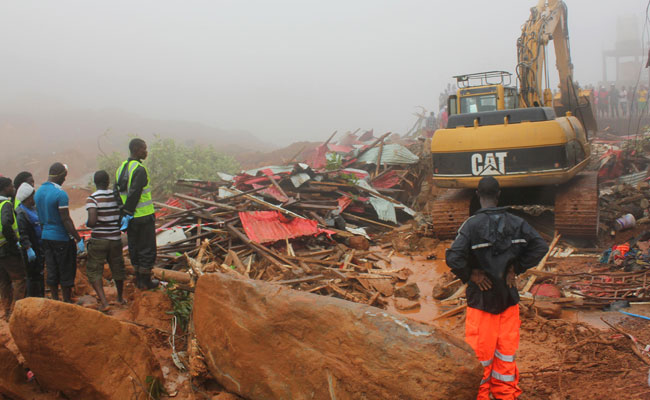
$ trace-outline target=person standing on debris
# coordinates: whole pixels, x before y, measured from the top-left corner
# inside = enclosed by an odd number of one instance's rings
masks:
[[[642,86],[639,91],[638,94],[638,102],[637,107],[639,114],[644,115],[647,111],[647,101],[648,91],[646,87]]]
[[[34,198],[36,205],[39,220],[42,225],[42,240],[47,276],[46,282],[51,291],[52,299],[59,300],[58,288],[60,284],[64,302],[72,303],[72,295],[76,274],[76,254],[84,250],[84,244],[75,227],[69,213],[69,198],[67,194],[61,187],[67,176],[68,169],[66,165],[56,162],[49,169],[48,181],[42,184],[37,191]]]
[[[35,205],[34,196],[35,191],[34,187],[27,182],[23,182],[16,192],[16,202],[21,204],[16,208],[16,213],[20,235],[20,241],[23,251],[23,258],[25,261],[27,280],[27,291],[26,296],[31,297],[44,297],[44,257],[42,247],[42,231]]]
[[[151,271],[155,262],[157,250],[155,226],[155,210],[153,205],[150,182],[150,176],[148,171],[141,161],[147,158],[147,147],[145,141],[136,137],[129,143],[130,157],[116,170],[116,186],[123,204],[122,211],[124,215],[121,222],[121,230],[127,232],[128,240],[129,256],[136,273],[136,286],[141,289],[151,289],[158,287],[159,281],[151,278]]]
[[[467,285],[466,341],[473,349],[484,368],[484,372],[477,399],[488,400],[491,394],[498,399],[516,399],[522,392],[518,385],[519,375],[514,359],[519,343],[519,298],[515,277],[538,264],[548,250],[548,245],[531,226],[521,218],[508,213],[504,207],[497,207],[500,190],[498,182],[494,177],[485,177],[480,180],[477,193],[482,208],[464,222],[446,255],[446,261],[452,272]]]
[[[433,135],[437,127],[437,121],[436,119],[433,111],[431,111],[429,116],[426,119],[425,125],[426,137],[431,138]]]
[[[23,298],[25,294],[25,270],[20,249],[18,222],[15,214],[12,199],[15,193],[11,179],[4,177],[0,177],[0,221],[1,225],[0,238],[0,294],[4,311],[4,316],[7,321],[10,316],[13,305],[15,301]]]
[[[628,103],[629,111],[630,115],[635,115],[636,113],[636,99],[635,97],[637,88],[631,86],[627,92],[628,96]]]
[[[18,173],[14,179],[13,182],[14,189],[17,191],[23,183],[27,183],[33,187],[35,186],[35,182],[32,173],[27,171],[23,171]],[[14,202],[15,209],[17,209],[20,204],[20,200],[15,197]]]
[[[619,102],[621,110],[621,114],[622,118],[627,116],[629,112],[628,105],[628,93],[625,86],[624,85],[619,93]]]
[[[618,118],[619,116],[619,92],[615,85],[613,83],[610,88],[609,95],[609,101],[611,109],[611,111],[610,115],[614,118]]]
[[[91,237],[87,245],[88,260],[86,273],[89,281],[100,299],[100,312],[108,309],[109,305],[103,289],[103,277],[104,263],[108,262],[117,292],[117,301],[122,304],[126,304],[123,298],[123,284],[125,276],[124,260],[122,254],[122,245],[118,202],[113,190],[109,190],[109,174],[101,169],[94,174],[94,180],[97,190],[87,199],[86,208],[88,215],[87,227],[92,228]]]
[[[598,104],[599,112],[601,117],[607,117],[608,115],[609,103],[609,94],[607,90],[606,90],[604,86],[601,86],[598,93],[599,93],[599,100]]]

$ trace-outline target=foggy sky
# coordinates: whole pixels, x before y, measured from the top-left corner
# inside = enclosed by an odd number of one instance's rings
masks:
[[[0,107],[30,113],[30,108],[42,103],[64,107],[90,109],[117,108],[154,118],[190,120],[224,128],[248,130],[264,141],[282,144],[301,139],[323,140],[332,132],[374,127],[376,132],[405,132],[413,124],[416,105],[437,110],[438,95],[455,74],[500,69],[514,72],[517,38],[535,0],[389,1],[385,0],[273,1],[49,1],[4,1],[0,5],[0,77]],[[597,83],[601,78],[601,50],[614,47],[617,15],[637,14],[640,35],[647,0],[567,0],[575,78],[581,83]]]

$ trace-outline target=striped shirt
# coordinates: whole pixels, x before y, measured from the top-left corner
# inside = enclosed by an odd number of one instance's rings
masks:
[[[97,208],[97,224],[92,228],[91,237],[96,239],[113,240],[121,240],[120,223],[119,219],[120,213],[113,190],[98,190],[87,198],[86,206],[86,210],[93,208]]]

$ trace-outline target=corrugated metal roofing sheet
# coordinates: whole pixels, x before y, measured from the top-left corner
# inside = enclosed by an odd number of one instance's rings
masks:
[[[394,204],[386,200],[380,198],[374,197],[370,197],[369,201],[377,213],[379,219],[384,221],[388,221],[397,224],[395,208]]]
[[[620,183],[624,183],[630,185],[635,186],[644,181],[648,176],[648,171],[642,171],[640,172],[634,173],[618,177],[618,182]]]
[[[318,227],[317,221],[301,218],[294,218],[290,219],[276,211],[257,211],[253,212],[239,212],[239,216],[246,235],[253,241],[259,243],[266,243],[303,236],[314,235],[322,232]]]
[[[391,188],[397,185],[401,182],[402,178],[396,171],[392,170],[387,173],[377,178],[372,181],[372,186],[376,188]]]
[[[419,157],[414,154],[405,147],[396,143],[385,145],[383,147],[380,164],[385,165],[413,164],[419,162]],[[371,149],[360,157],[357,161],[373,164],[377,163],[377,159],[379,150],[379,146],[376,146]]]
[[[303,184],[311,179],[310,175],[308,173],[302,172],[291,176],[291,178],[290,179],[294,186],[294,187],[298,188],[299,187]]]
[[[267,173],[274,174],[285,173],[289,173],[294,169],[293,165],[288,166],[267,166],[249,170],[243,172],[248,175],[255,176],[260,172],[264,171]]]

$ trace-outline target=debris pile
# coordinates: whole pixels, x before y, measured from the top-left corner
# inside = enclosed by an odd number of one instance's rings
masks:
[[[370,131],[359,136],[349,134],[336,144],[330,144],[332,137],[309,154],[305,161],[288,165],[263,167],[245,171],[235,176],[220,173],[214,181],[181,180],[177,183],[183,190],[164,203],[155,203],[161,210],[158,214],[158,264],[154,274],[188,285],[191,277],[217,271],[226,272],[248,278],[275,282],[308,292],[339,297],[356,302],[384,307],[384,297],[393,295],[395,283],[407,280],[410,270],[403,268],[391,269],[390,257],[383,254],[392,244],[370,247],[380,233],[390,231],[416,216],[416,212],[411,208],[426,170],[423,160],[404,145],[420,148],[422,143],[413,141],[403,144],[388,138],[389,133],[375,139]],[[174,273],[186,269],[189,275]]]
[[[646,132],[644,135],[624,137],[608,136],[606,138],[596,139],[593,146],[594,152],[598,157],[599,165],[601,226],[604,231],[613,235],[620,230],[629,228],[635,224],[649,222],[648,215],[650,188],[648,184],[650,163],[650,158],[646,155],[650,150],[650,132]]]

